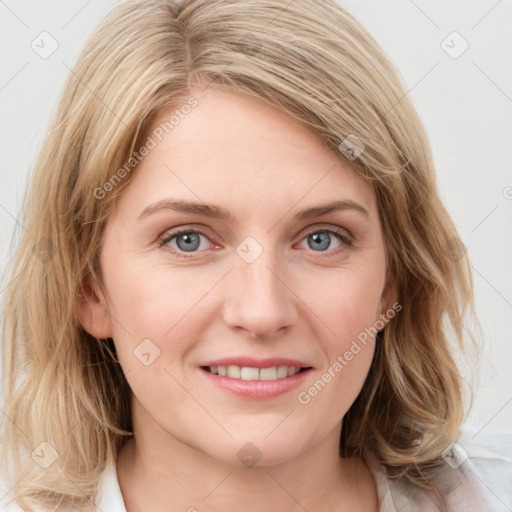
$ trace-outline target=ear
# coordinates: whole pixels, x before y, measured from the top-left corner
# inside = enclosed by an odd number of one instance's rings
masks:
[[[388,271],[385,283],[381,296],[380,307],[380,319],[386,324],[395,316],[396,312],[401,310],[402,306],[398,302],[398,293],[396,285],[390,273]]]
[[[84,280],[83,285],[83,294],[79,295],[76,306],[76,312],[80,323],[87,332],[96,338],[100,339],[113,338],[111,316],[109,314],[105,297],[100,287],[91,274],[88,274]]]

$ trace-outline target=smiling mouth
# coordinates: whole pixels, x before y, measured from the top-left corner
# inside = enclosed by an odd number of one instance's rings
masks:
[[[264,380],[269,381],[287,378],[307,370],[311,369],[311,367],[305,367],[301,368],[293,366],[282,365],[278,366],[264,368],[248,367],[243,367],[236,365],[222,366],[201,366],[201,369],[215,375],[236,379],[249,381],[250,380]]]

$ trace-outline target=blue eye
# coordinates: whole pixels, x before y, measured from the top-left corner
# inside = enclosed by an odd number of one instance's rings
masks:
[[[336,229],[318,229],[318,228],[307,233],[303,240],[308,241],[308,247],[312,249],[316,252],[325,252],[331,244],[333,236],[341,242],[340,246],[333,248],[336,249],[340,247],[345,248],[351,248],[353,245],[353,241],[343,232]]]
[[[207,238],[206,234],[201,231],[195,230],[180,230],[180,231],[172,233],[164,237],[161,241],[160,246],[167,245],[176,238],[176,247],[171,247],[174,249],[179,251],[188,252],[196,252],[199,248],[201,244],[201,237]],[[187,257],[186,255],[181,257]],[[178,251],[178,255],[181,256],[179,253]]]

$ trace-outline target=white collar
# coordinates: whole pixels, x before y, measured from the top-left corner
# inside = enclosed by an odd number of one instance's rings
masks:
[[[126,510],[124,502],[117,477],[116,466],[114,465],[106,468],[102,474],[95,504],[99,510],[111,512],[126,512]]]

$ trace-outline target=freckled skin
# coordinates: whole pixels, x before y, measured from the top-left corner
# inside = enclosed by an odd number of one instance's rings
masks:
[[[185,510],[194,505],[200,510],[302,510],[295,500],[309,510],[356,510],[376,510],[375,485],[362,461],[339,459],[338,448],[342,418],[356,398],[367,376],[374,350],[373,338],[307,405],[300,404],[296,395],[310,387],[350,348],[351,342],[393,304],[395,298],[387,281],[385,250],[374,191],[333,152],[326,149],[314,134],[287,115],[258,100],[211,88],[193,92],[199,104],[141,161],[108,222],[100,260],[106,295],[96,288],[100,303],[88,306],[93,322],[87,329],[98,337],[112,337],[132,392],[135,440],[128,442],[118,458],[118,476],[128,510]],[[259,401],[243,399],[211,385],[198,366],[207,360],[242,355],[260,358],[287,357],[304,361],[314,368],[303,387],[273,398]],[[169,198],[214,204],[229,210],[237,218],[234,223],[164,209],[136,220],[147,205]],[[311,219],[295,220],[294,214],[303,209],[341,199],[357,202],[368,211],[368,215],[349,209]],[[160,247],[158,238],[179,228],[200,229],[205,234],[189,253],[184,251],[186,237],[176,237]],[[263,252],[250,264],[237,253],[236,247],[250,235]],[[239,451],[250,441],[261,458],[253,468],[243,466]],[[312,235],[329,228],[351,237],[353,247],[333,235]],[[135,354],[145,338],[144,359],[153,361],[147,367]],[[230,472],[229,476],[206,501],[201,502]],[[154,127],[170,116],[171,109],[154,122]]]

